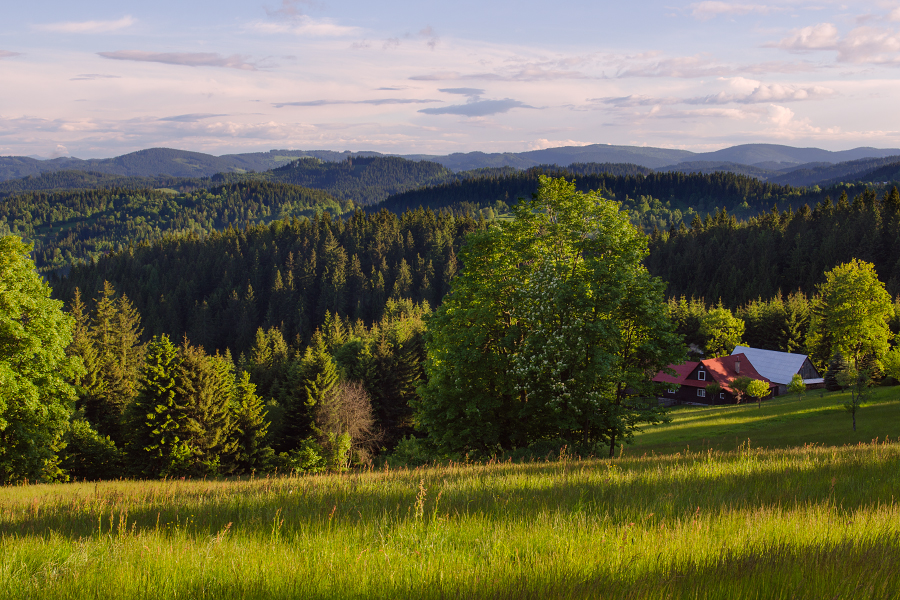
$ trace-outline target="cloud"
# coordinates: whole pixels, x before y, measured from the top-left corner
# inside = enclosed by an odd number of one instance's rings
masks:
[[[389,38],[385,40],[382,46],[382,50],[386,50],[399,47],[400,43],[400,39],[395,37],[393,38]]]
[[[357,35],[361,30],[357,27],[339,25],[329,19],[315,19],[306,15],[301,15],[290,20],[277,22],[265,22],[259,21],[249,24],[249,30],[264,34],[287,34],[310,37],[340,37],[352,35]]]
[[[832,23],[820,23],[815,25],[793,30],[790,36],[783,39],[776,44],[767,46],[774,46],[786,50],[794,52],[803,52],[812,50],[835,49],[837,45],[839,37],[837,28]]]
[[[99,56],[110,59],[143,62],[151,62],[191,67],[206,66],[220,67],[256,71],[258,66],[249,62],[242,56],[237,54],[226,57],[216,53],[160,53],[132,50],[123,50],[111,52],[97,52]]]
[[[117,75],[99,74],[79,74],[79,75],[69,79],[72,81],[93,80],[102,79],[117,79],[122,77]]]
[[[590,145],[594,142],[583,142],[569,139],[565,140],[551,140],[542,138],[526,143],[526,150],[540,150],[550,148],[554,148],[572,146],[576,146],[581,147]]]
[[[841,39],[836,27],[830,23],[822,23],[792,31],[791,35],[781,40],[776,44],[768,44],[769,47],[776,47],[793,52],[799,53],[820,50],[830,50],[837,51],[837,62],[863,64],[900,65],[900,34],[890,29],[866,26],[856,27]]]
[[[277,108],[281,108],[287,106],[301,106],[311,107],[337,105],[373,105],[377,106],[384,105],[409,104],[419,104],[439,102],[441,100],[425,99],[405,99],[390,98],[386,99],[350,100],[319,100],[294,102],[272,103]]]
[[[137,22],[132,16],[126,16],[122,18],[114,21],[98,21],[64,22],[36,25],[35,29],[43,31],[62,33],[76,33],[87,34],[106,33],[120,30],[129,27]]]
[[[280,8],[276,9],[264,8],[267,15],[274,18],[287,19],[296,18],[303,15],[302,11],[299,9],[299,5],[313,6],[317,6],[317,3],[311,0],[282,0],[282,4]]]
[[[718,1],[704,1],[688,5],[691,10],[691,15],[699,20],[704,21],[714,18],[720,15],[744,15],[752,13],[767,14],[777,9],[766,5],[754,4],[735,4]]]
[[[438,91],[451,94],[455,94],[468,96],[472,98],[477,98],[484,94],[485,90],[477,88],[443,88],[438,90]]]
[[[439,42],[439,38],[433,28],[429,24],[426,27],[419,31],[419,35],[427,39],[426,43],[433,51],[436,47],[438,42]]]
[[[5,58],[9,58],[22,55],[21,54],[21,53],[3,50],[0,50],[0,59]]]
[[[479,100],[460,105],[422,109],[417,112],[433,115],[442,115],[446,114],[473,117],[489,116],[495,114],[505,113],[514,108],[536,108],[512,99],[504,99],[502,100]]]
[[[211,118],[229,116],[226,114],[196,113],[188,114],[165,117],[158,119],[158,121],[181,122],[197,122],[204,119]]]

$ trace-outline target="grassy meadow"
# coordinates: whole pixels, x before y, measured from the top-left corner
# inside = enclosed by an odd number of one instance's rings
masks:
[[[565,458],[551,462],[452,464],[425,468],[367,471],[348,474],[221,481],[106,482],[0,487],[0,598],[755,598],[900,598],[900,445],[890,440],[859,444],[850,434],[850,418],[840,407],[841,395],[811,396],[801,402],[783,398],[762,406],[675,410],[673,423],[643,434],[619,458],[603,460]],[[887,392],[859,412],[859,427],[880,427],[881,441],[897,425],[900,408]],[[840,434],[847,438],[839,444],[827,442]]]

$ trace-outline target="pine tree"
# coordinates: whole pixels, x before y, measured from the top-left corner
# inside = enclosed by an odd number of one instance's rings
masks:
[[[139,381],[139,391],[134,403],[129,406],[126,418],[131,434],[126,449],[130,469],[135,476],[154,478],[171,474],[175,468],[186,460],[188,451],[180,437],[181,419],[183,408],[178,402],[179,398],[176,389],[181,359],[177,350],[166,335],[154,338],[148,345],[146,357]]]
[[[234,427],[235,451],[232,459],[233,473],[240,474],[266,470],[270,464],[274,453],[268,442],[268,426],[267,415],[262,398],[256,392],[256,386],[251,382],[249,373],[244,371],[237,378],[234,417]]]

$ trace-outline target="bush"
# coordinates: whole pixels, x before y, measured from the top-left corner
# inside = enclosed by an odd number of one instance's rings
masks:
[[[106,480],[119,478],[123,475],[124,457],[122,452],[108,436],[101,436],[85,419],[76,419],[72,423],[65,437],[67,445],[64,451],[61,466],[71,478],[86,480]]]

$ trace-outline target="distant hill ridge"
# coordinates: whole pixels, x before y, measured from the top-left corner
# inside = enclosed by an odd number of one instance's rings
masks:
[[[32,177],[31,185],[47,190],[68,179],[76,179],[70,172],[90,172],[97,176],[83,178],[83,185],[92,186],[111,182],[111,177],[154,178],[160,183],[166,178],[205,178],[220,174],[268,173],[267,177],[284,181],[288,173],[281,169],[300,159],[314,159],[328,163],[343,163],[349,158],[383,159],[380,163],[390,171],[406,171],[401,186],[387,191],[394,193],[419,186],[436,184],[452,175],[480,169],[527,168],[550,165],[597,164],[629,164],[636,168],[706,174],[718,171],[728,171],[783,185],[803,186],[865,179],[868,172],[900,161],[900,149],[881,149],[865,147],[836,152],[815,148],[800,148],[771,144],[745,144],[711,152],[699,153],[677,149],[595,144],[586,146],[569,146],[515,153],[456,153],[444,156],[432,155],[389,155],[376,152],[339,152],[323,150],[285,150],[217,156],[202,153],[165,148],[153,148],[106,159],[82,159],[66,157],[47,160],[18,156],[0,157],[0,182]],[[301,180],[289,182],[313,186],[318,185],[312,173],[295,173]],[[65,177],[47,178],[47,173],[67,172]],[[7,193],[30,187],[16,184]],[[328,180],[335,174],[322,174],[321,178]],[[376,201],[385,197],[380,193],[370,201]],[[314,164],[306,161],[307,170]],[[136,186],[136,181],[123,183]]]

